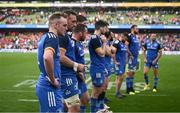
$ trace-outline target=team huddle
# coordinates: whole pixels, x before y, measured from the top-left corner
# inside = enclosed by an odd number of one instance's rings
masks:
[[[109,25],[106,21],[100,20],[95,23],[95,29],[93,34],[89,38],[88,46],[90,59],[90,65],[89,67],[85,64],[84,51],[84,47],[82,42],[86,40],[87,35],[88,31],[87,26],[87,20],[84,16],[78,15],[72,11],[67,11],[63,13],[56,13],[52,14],[49,18],[49,31],[42,36],[38,43],[38,63],[40,71],[40,75],[36,85],[36,94],[39,100],[40,112],[78,112],[85,113],[88,104],[90,103],[90,112],[94,113],[95,112],[101,113],[104,112],[110,113],[109,108],[105,103],[105,99],[107,101],[106,93],[110,79],[113,66],[116,76],[116,98],[121,99],[126,96],[120,92],[122,83],[126,73],[126,64],[128,64],[128,70],[126,78],[126,89],[128,95],[133,95],[140,92],[134,90],[133,83],[135,75],[136,67],[138,63],[138,59],[139,53],[141,47],[140,42],[137,36],[138,34],[138,30],[137,25],[131,25],[131,33],[127,34],[127,33],[120,37],[115,39],[114,34],[110,31],[108,27]],[[157,92],[158,78],[158,61],[162,54],[162,48],[158,41],[156,41],[156,37],[154,33],[146,41],[142,46],[143,53],[144,59],[144,77],[146,85],[145,84],[144,90],[149,90],[150,86],[148,76],[148,71],[152,66],[154,73],[154,81],[153,92]],[[85,84],[86,76],[86,72],[85,74],[87,68],[89,68],[93,87],[92,88],[91,96],[89,96],[86,83]],[[113,60],[113,64],[111,63]]]

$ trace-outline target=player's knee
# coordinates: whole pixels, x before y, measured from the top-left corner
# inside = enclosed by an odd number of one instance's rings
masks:
[[[102,92],[98,97],[99,101],[100,100],[104,99],[105,95],[105,92]]]

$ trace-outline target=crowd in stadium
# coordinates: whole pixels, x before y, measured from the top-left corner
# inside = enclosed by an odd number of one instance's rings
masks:
[[[43,32],[22,32],[24,33],[17,32],[13,32],[3,33],[4,32],[0,33],[0,48],[11,49],[37,49],[37,43],[40,37],[42,36]],[[157,39],[161,42],[163,46],[163,50],[166,51],[180,51],[180,34],[173,34],[169,33],[171,34],[157,34]],[[141,43],[144,43],[144,40],[150,35],[146,34],[139,34],[139,38],[141,41]],[[116,36],[118,36],[117,34]]]
[[[81,14],[85,15],[87,18],[90,24],[94,24],[94,22],[100,19],[106,20],[108,23],[113,24],[132,24],[142,25],[147,24],[152,25],[156,24],[171,25],[180,25],[180,12],[177,10],[172,9],[167,11],[168,10],[159,10],[157,9],[153,10],[149,9],[145,10],[141,10],[135,9],[136,10],[128,9],[124,10],[114,9],[94,8],[96,9],[91,9],[88,11],[87,11],[80,9],[73,9],[76,10]],[[62,10],[63,9],[49,9],[51,10],[43,9],[2,9],[0,12],[1,13],[0,18],[0,23],[3,24],[47,24],[47,19],[51,12]]]

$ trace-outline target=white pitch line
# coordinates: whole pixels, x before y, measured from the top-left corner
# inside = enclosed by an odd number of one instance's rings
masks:
[[[123,94],[125,95],[129,96],[127,95],[132,96],[138,96],[151,97],[165,97],[169,95],[163,94],[154,94],[156,93],[152,94],[141,94],[141,92],[139,93],[134,94],[136,95]],[[115,93],[107,93],[109,92],[105,93],[108,95],[112,95],[115,96]]]
[[[25,102],[38,102],[38,100],[36,99],[18,99],[18,101]]]

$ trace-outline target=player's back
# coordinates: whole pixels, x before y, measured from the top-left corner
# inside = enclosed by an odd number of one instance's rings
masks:
[[[95,35],[91,35],[90,40],[88,45],[90,57],[90,61],[91,61],[90,67],[98,68],[99,69],[104,70],[105,68],[105,63],[104,65],[105,61],[104,57],[100,56],[96,53],[95,49],[97,49],[97,48],[102,46],[102,42],[101,41],[100,36]]]
[[[126,62],[127,46],[126,48],[125,42],[124,44],[122,41],[116,40],[114,43],[114,45],[117,49],[116,55],[116,59],[119,63],[120,61],[120,65],[121,63],[125,64]]]
[[[59,48],[58,39],[54,33],[50,32],[49,32],[45,34],[40,38],[40,39],[38,43],[38,64],[40,71],[40,76],[38,80],[37,85],[44,86],[51,86],[51,85],[48,80],[47,78],[48,76],[46,72],[44,64],[44,60],[43,55],[44,57],[44,51],[46,47],[45,47],[47,45],[45,45],[46,43],[49,44],[53,45],[53,49],[52,47],[47,47],[48,48],[52,49],[54,52],[54,74],[55,78],[59,78],[60,80],[60,63],[59,59],[60,57]]]
[[[112,57],[109,55],[105,55],[105,67],[107,68],[111,68],[112,66],[111,61]],[[109,46],[110,48],[112,41],[109,41],[109,39],[106,44],[106,46]]]
[[[84,51],[84,48],[82,42],[80,42],[76,41],[75,44],[75,54],[76,62],[78,63],[85,64],[84,53],[85,55]]]

